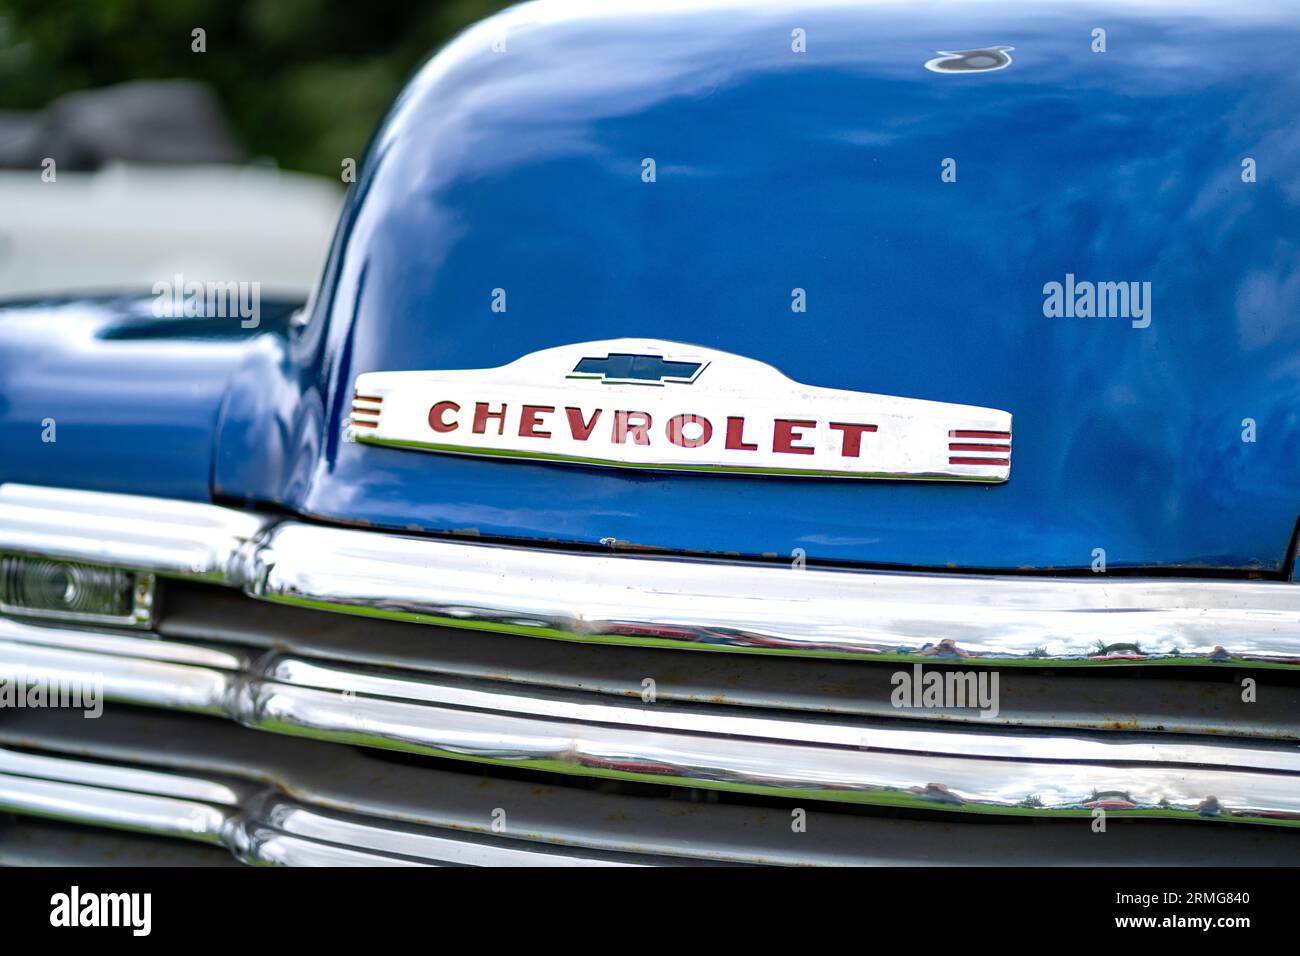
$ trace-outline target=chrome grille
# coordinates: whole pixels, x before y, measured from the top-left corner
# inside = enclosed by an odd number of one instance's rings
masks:
[[[202,717],[120,706],[94,722],[66,712],[18,712],[0,722],[0,788],[6,807],[23,814],[0,826],[0,864],[147,862],[151,853],[174,865],[178,846],[227,848],[245,862],[311,863],[328,853],[330,863],[520,863],[544,865],[602,862],[853,865],[1090,864],[1196,865],[1209,858],[1227,865],[1273,865],[1295,861],[1300,844],[1291,829],[1118,818],[1110,823],[1116,840],[1099,839],[1083,821],[969,816],[956,826],[947,814],[862,809],[813,801],[781,801],[674,787],[617,786],[548,774],[514,774],[502,770],[267,734]],[[114,805],[123,793],[148,800],[184,793],[180,811],[129,820]],[[174,820],[188,811],[212,826],[181,833]],[[807,809],[806,830],[797,834],[790,827],[790,807]],[[49,758],[63,767],[20,765],[12,756]],[[212,788],[234,796],[206,803],[196,798]],[[146,786],[129,778],[142,770],[154,776]],[[503,809],[505,833],[492,831]],[[211,864],[212,856],[195,856],[190,862]]]
[[[1296,634],[1300,602],[1285,582],[1206,582],[1202,600],[1191,582],[1126,582],[1103,593],[1060,578],[1043,585],[1052,607],[1036,618],[1023,580],[944,577],[927,635],[882,650],[881,633],[923,625],[912,576],[810,572],[493,548],[281,522],[210,506],[182,504],[175,524],[157,502],[0,486],[0,549],[160,574],[158,622],[151,633],[0,617],[0,676],[99,677],[112,704],[101,721],[46,710],[0,714],[0,810],[224,846],[245,862],[503,864],[973,862],[996,841],[1002,862],[1174,862],[1193,845],[1259,863],[1300,850],[1300,694]],[[919,663],[935,671],[999,664],[1000,710],[992,720],[967,709],[895,709],[889,700],[893,673]],[[1087,618],[1109,637],[1153,628],[1113,652],[1078,656],[1073,644]],[[767,594],[737,589],[704,608],[690,598],[715,591],[728,568],[742,586],[759,569]],[[835,596],[836,611],[896,604],[888,620],[836,620],[820,603]],[[610,561],[623,568],[634,614],[614,614]],[[560,588],[548,596],[521,569],[555,559]],[[1123,840],[1095,840],[1088,825],[1097,807],[1126,832]],[[795,810],[817,815],[819,836],[790,828]],[[1243,674],[1262,684],[1257,703],[1242,701]],[[555,797],[543,814],[527,796],[541,785]],[[809,598],[799,598],[777,578],[806,578]],[[664,568],[681,593],[647,587]],[[942,626],[983,606],[991,619]],[[709,618],[725,605],[736,621],[726,628]],[[487,786],[491,805],[458,799]],[[447,572],[448,548],[461,554],[461,571]],[[148,550],[153,522],[163,546]],[[733,653],[699,653],[702,643]]]

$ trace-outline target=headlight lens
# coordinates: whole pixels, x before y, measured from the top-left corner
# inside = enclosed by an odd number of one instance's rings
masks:
[[[154,586],[154,576],[120,569],[46,559],[8,555],[0,557],[0,610],[19,615],[59,618],[70,621],[109,623],[143,626],[151,623]]]

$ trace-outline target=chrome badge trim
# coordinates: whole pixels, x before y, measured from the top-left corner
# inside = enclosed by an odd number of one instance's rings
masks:
[[[432,371],[376,371],[358,375],[346,433],[349,440],[437,453],[626,468],[728,474],[884,479],[1004,482],[1010,474],[1011,414],[1001,410],[811,386],[795,382],[770,365],[726,352],[666,341],[627,338],[569,345],[538,351],[495,369]]]

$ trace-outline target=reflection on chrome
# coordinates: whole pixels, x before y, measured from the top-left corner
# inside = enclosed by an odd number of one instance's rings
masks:
[[[1086,816],[1099,808],[1121,815],[1233,820],[1277,824],[1300,823],[1300,753],[1293,745],[1159,734],[963,729],[835,717],[783,716],[746,708],[664,704],[479,682],[272,653],[257,659],[163,639],[124,636],[84,651],[68,648],[69,630],[0,620],[0,660],[27,673],[102,673],[108,699],[226,716],[246,726],[275,733],[562,773],[870,804],[1033,816]],[[30,813],[40,802],[13,797],[5,805]],[[0,773],[42,776],[11,761]],[[186,793],[213,802],[229,801],[228,795]],[[132,798],[122,812],[148,812]],[[78,779],[90,785],[103,781],[84,774]]]
[[[0,747],[0,811],[105,826],[226,846],[243,862],[267,865],[308,866],[522,865],[526,866],[637,865],[507,841],[488,843],[450,832],[442,836],[428,829],[360,815],[322,811],[246,783],[235,784],[188,774],[158,772],[140,767],[34,755]],[[88,771],[95,775],[93,782],[85,779]]]
[[[954,660],[968,664],[1113,666],[1139,664],[1300,668],[1300,587],[1280,581],[1033,577],[816,570],[727,562],[591,554],[465,543],[280,521],[218,506],[8,484],[0,487],[0,552],[43,555],[225,584],[264,600],[356,614],[594,643],[749,651],[901,662]]]

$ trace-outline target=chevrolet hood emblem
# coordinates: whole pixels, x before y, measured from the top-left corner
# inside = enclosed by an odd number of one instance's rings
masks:
[[[347,434],[354,441],[436,453],[625,468],[729,474],[885,479],[1003,482],[1010,474],[1011,414],[999,410],[803,385],[762,362],[715,350],[658,340],[622,339],[557,347],[536,352],[494,370],[378,371],[358,375]]]

